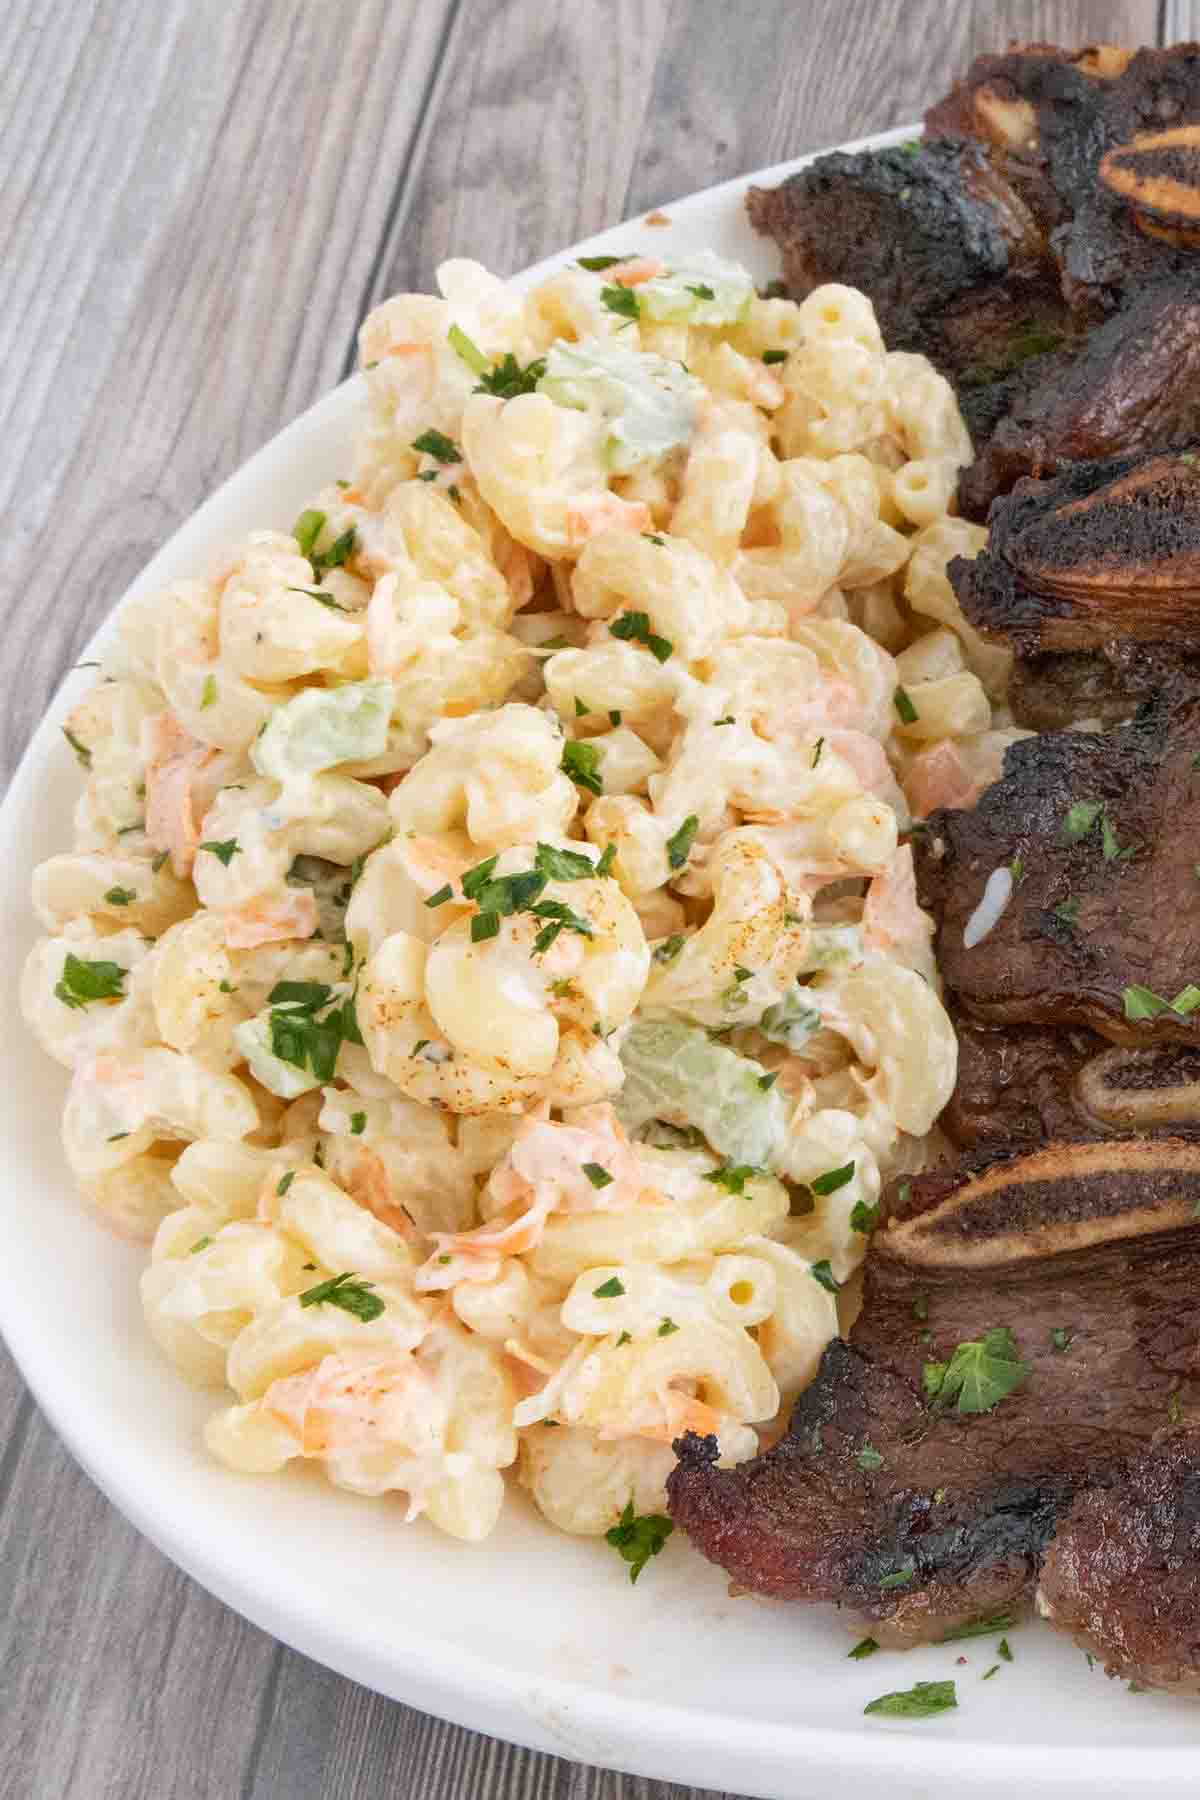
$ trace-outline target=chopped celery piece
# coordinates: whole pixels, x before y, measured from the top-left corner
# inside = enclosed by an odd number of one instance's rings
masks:
[[[258,773],[282,782],[352,761],[365,761],[380,756],[386,748],[394,693],[391,682],[370,680],[335,687],[305,689],[272,713],[265,730],[252,747],[251,758]]]
[[[758,1024],[759,1031],[772,1042],[784,1045],[793,1052],[799,1051],[810,1036],[821,1027],[821,1014],[812,1002],[813,996],[803,987],[796,985],[786,993],[780,1001],[766,1010]]]
[[[604,451],[613,473],[624,474],[645,463],[657,461],[673,449],[689,441],[695,426],[703,388],[676,362],[605,340],[589,340],[574,345],[556,341],[546,355],[546,370],[537,388],[562,407],[596,414],[610,423]]]
[[[620,1047],[626,1080],[615,1106],[626,1129],[632,1133],[654,1118],[701,1131],[711,1148],[733,1165],[774,1166],[783,1152],[786,1136],[786,1108],[775,1087],[761,1088],[764,1066],[712,1040],[703,1029],[667,1019],[635,1023]]]
[[[753,282],[749,272],[737,263],[706,250],[695,253],[685,261],[670,267],[663,273],[637,285],[636,292],[642,317],[657,322],[682,322],[702,326],[725,326],[735,324],[745,317],[753,297]]]

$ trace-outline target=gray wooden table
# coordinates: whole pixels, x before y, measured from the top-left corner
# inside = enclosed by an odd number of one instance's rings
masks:
[[[355,328],[369,306],[396,289],[427,289],[442,257],[466,253],[507,274],[611,222],[785,156],[916,118],[975,52],[1021,40],[1165,42],[1200,34],[1196,0],[636,0],[0,0],[0,365],[4,372],[0,468],[1,772],[7,778],[63,672],[137,570],[212,488],[352,366]],[[274,1643],[166,1563],[101,1497],[42,1421],[12,1363],[0,1350],[0,1795],[45,1800],[399,1796],[409,1800],[704,1800],[698,1791],[569,1765],[454,1728],[378,1697]]]

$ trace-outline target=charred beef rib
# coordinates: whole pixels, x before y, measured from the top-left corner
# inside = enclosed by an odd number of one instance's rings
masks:
[[[956,1087],[939,1121],[944,1134],[959,1148],[994,1155],[1024,1144],[1156,1133],[1200,1134],[1200,1046],[1164,1043],[1142,1048],[1115,1046],[1084,1028],[982,1024],[950,1003],[959,1051]]]
[[[1063,731],[1024,739],[1007,750],[1003,773],[971,810],[932,813],[915,849],[919,895],[938,921],[935,951],[946,984],[961,1007],[981,1020],[1005,1023],[1074,1025],[1092,1030],[1115,1044],[1141,1045],[1163,1040],[1200,1044],[1200,884],[1195,855],[1200,839],[1200,699],[1180,707],[1150,707],[1129,724],[1102,734]],[[1008,869],[1012,878],[1011,898],[980,942],[969,929],[992,873]]]
[[[978,59],[952,93],[927,113],[923,141],[882,151],[820,158],[773,190],[752,189],[746,201],[752,224],[781,249],[786,284],[797,298],[827,280],[861,287],[873,300],[889,347],[924,352],[954,381],[979,457],[960,483],[961,511],[982,521],[992,500],[1022,475],[1050,473],[1069,460],[1173,446],[1196,434],[1200,341],[1200,45],[1131,52],[1101,45],[1071,54],[1042,44]]]
[[[967,619],[987,636],[1007,641],[1018,653],[1100,651],[1114,638],[1172,644],[1194,652],[1200,627],[1200,451],[1186,450],[1078,463],[1048,481],[1027,481],[992,510],[988,548],[974,562],[956,558],[948,573]]]
[[[867,1620],[877,1641],[900,1646],[940,1638],[960,1624],[1026,1603],[1046,1559],[1045,1608],[1069,1630],[1085,1629],[1115,1669],[1157,1681],[1169,1667],[1200,1678],[1200,1649],[1194,1608],[1153,1632],[1137,1571],[1152,1566],[1154,1550],[1106,1560],[1102,1520],[1129,1497],[1154,1512],[1154,1464],[1136,1459],[1200,1408],[1200,1235],[1192,1221],[1200,1196],[1200,1144],[1164,1138],[1103,1144],[1046,1145],[971,1173],[947,1166],[907,1183],[906,1204],[874,1238],[866,1260],[863,1310],[847,1341],[834,1340],[777,1446],[734,1470],[717,1468],[715,1439],[685,1435],[668,1486],[671,1514],[698,1547],[746,1589],[784,1600],[840,1602]],[[1160,1506],[1157,1531],[1187,1535],[1192,1476],[1169,1527]],[[1170,1454],[1196,1467],[1194,1439]],[[945,1372],[957,1365],[966,1377],[958,1388]],[[1077,1496],[1095,1488],[1093,1512]],[[1200,1576],[1179,1583],[1191,1595]]]
[[[754,229],[775,239],[782,252],[786,285],[797,298],[826,282],[843,282],[870,295],[888,348],[925,353],[947,373],[978,387],[1003,377],[1028,358],[1056,347],[1071,328],[1069,311],[1059,293],[1045,232],[981,145],[959,142],[914,143],[878,151],[824,155],[774,189],[750,188],[746,203]]]
[[[1021,476],[1048,476],[1066,464],[1183,446],[1200,434],[1200,272],[1163,279],[1136,293],[1124,310],[1094,330],[1076,355],[1038,358],[1006,392],[1006,410],[991,431],[982,432],[969,389],[961,395],[979,454],[959,480],[959,504],[965,516],[984,521],[993,500],[1009,491]]]

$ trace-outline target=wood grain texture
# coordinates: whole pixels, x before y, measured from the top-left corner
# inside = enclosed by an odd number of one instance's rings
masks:
[[[1154,41],[1200,36],[1200,0],[1006,0],[753,0],[343,0],[9,0],[0,9],[0,367],[4,367],[0,556],[1,777],[9,774],[56,683],[133,574],[210,489],[348,368],[362,311],[389,290],[429,286],[438,260],[466,252],[507,273],[611,221],[791,153],[915,118],[974,53],[1012,39]],[[173,1569],[108,1506],[40,1419],[10,1361],[0,1354],[0,1796],[14,1800],[360,1800],[383,1792],[400,1800],[718,1800],[718,1796],[567,1764],[448,1726],[376,1697],[270,1641]]]

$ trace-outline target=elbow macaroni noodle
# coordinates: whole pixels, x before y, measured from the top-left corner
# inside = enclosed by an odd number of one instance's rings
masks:
[[[285,530],[254,531],[208,574],[124,609],[121,650],[66,728],[86,777],[71,848],[34,871],[34,906],[45,931],[23,973],[22,1010],[45,1049],[71,1072],[63,1141],[85,1201],[115,1229],[152,1245],[141,1288],[148,1330],[185,1377],[219,1394],[205,1441],[231,1469],[262,1476],[306,1457],[358,1494],[402,1493],[408,1511],[472,1541],[496,1524],[511,1468],[561,1530],[603,1533],[627,1505],[658,1512],[680,1432],[711,1432],[726,1463],[752,1455],[839,1329],[835,1287],[860,1264],[882,1180],[912,1166],[954,1082],[955,1049],[901,837],[913,812],[962,794],[1003,748],[1006,658],[963,620],[944,570],[950,556],[977,554],[986,534],[952,515],[956,473],[971,449],[949,387],[923,358],[887,352],[864,295],[826,286],[800,304],[756,297],[743,271],[709,258],[703,284],[641,258],[601,273],[566,267],[524,298],[471,261],[443,265],[440,297],[401,295],[375,309],[360,333],[369,407],[354,466]]]

